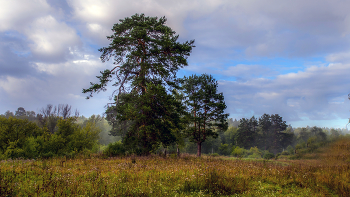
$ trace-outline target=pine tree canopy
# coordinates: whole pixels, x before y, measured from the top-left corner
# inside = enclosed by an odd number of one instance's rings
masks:
[[[189,77],[185,77],[179,81],[182,83],[182,89],[186,96],[184,102],[187,107],[188,114],[188,118],[191,123],[191,125],[188,131],[188,136],[191,142],[197,142],[198,148],[197,155],[200,156],[201,154],[201,145],[208,137],[212,137],[216,138],[219,134],[217,132],[226,130],[228,126],[227,119],[229,114],[223,113],[227,106],[224,101],[224,97],[222,93],[217,93],[218,82],[210,75],[202,74],[201,76],[193,75]]]
[[[106,90],[108,82],[114,81],[113,86],[118,87],[112,94],[118,93],[127,92],[127,89],[143,94],[147,91],[147,83],[151,82],[154,83],[170,85],[173,80],[176,76],[176,72],[181,68],[188,65],[187,58],[190,54],[195,40],[188,41],[181,43],[177,42],[179,36],[169,27],[165,25],[166,21],[165,17],[158,18],[156,17],[147,17],[143,14],[135,14],[129,18],[121,19],[119,23],[115,24],[112,29],[114,34],[106,38],[111,41],[108,47],[104,47],[98,50],[103,53],[100,58],[103,63],[113,58],[113,64],[115,65],[112,69],[108,69],[101,71],[101,75],[97,77],[100,83],[91,83],[91,87],[87,89],[83,89],[83,93],[90,93],[89,98],[95,93]]]

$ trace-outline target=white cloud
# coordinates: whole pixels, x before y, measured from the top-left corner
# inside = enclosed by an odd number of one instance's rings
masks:
[[[85,23],[85,31],[81,30],[85,35],[92,36],[93,41],[97,41],[101,44],[106,44],[105,40],[111,33],[110,29],[112,28],[114,23],[119,23],[119,19],[123,19],[137,13],[143,13],[147,16],[155,17],[153,16],[161,17],[165,16],[168,20],[166,24],[175,30],[178,34],[183,35],[187,33],[187,28],[186,30],[182,22],[190,15],[196,18],[214,12],[217,8],[222,6],[225,1],[211,0],[200,0],[190,1],[184,0],[174,1],[152,0],[142,0],[120,1],[108,0],[104,1],[84,0],[69,0],[68,3],[74,10],[73,18],[80,22]],[[97,29],[102,29],[98,34],[94,33]]]
[[[106,65],[104,65],[97,59],[79,59],[77,60],[69,61],[62,63],[37,63],[36,62],[35,67],[39,72],[43,72],[53,76],[72,76],[76,75],[87,76],[93,76],[97,74],[98,74],[99,70],[106,68]]]
[[[53,64],[42,66],[48,70],[44,71],[50,75],[42,74],[41,78],[27,76],[29,77],[22,78],[8,76],[0,78],[0,92],[2,93],[0,98],[2,103],[6,103],[6,105],[0,105],[0,114],[8,110],[14,111],[21,106],[28,110],[38,111],[42,107],[46,106],[46,104],[54,104],[54,105],[67,103],[80,111],[82,115],[102,114],[105,106],[109,100],[110,91],[103,94],[95,95],[93,99],[87,100],[84,98],[87,96],[82,93],[82,88],[88,88],[90,81],[96,82],[96,78],[95,75],[102,69],[91,64],[81,63],[77,65],[60,64],[54,65]]]
[[[46,0],[12,0],[8,1],[0,1],[0,31],[15,30],[19,30],[23,29],[26,25],[36,18],[47,14],[51,11],[50,7],[46,2]]]
[[[260,57],[273,57],[277,55],[287,57],[306,57],[339,49],[344,48],[349,45],[349,40],[346,35],[350,32],[344,27],[349,25],[343,18],[349,18],[349,12],[343,7],[350,7],[350,2],[345,1],[334,3],[325,0],[315,1],[277,1],[273,0],[267,1],[256,1],[228,1],[217,7],[218,10],[214,13],[207,13],[207,15],[196,20],[189,21],[187,25],[189,30],[200,46],[208,47],[225,52],[228,48],[232,48],[238,51],[245,51],[245,55],[249,58]]]
[[[80,45],[80,39],[75,30],[62,22],[58,22],[53,16],[49,15],[38,19],[34,21],[26,31],[28,38],[34,42],[30,45],[32,53],[40,60],[49,61],[55,60],[58,61],[64,61],[66,56],[69,54],[69,47],[75,47]]]
[[[344,52],[332,53],[326,56],[326,60],[331,62],[346,63],[350,63],[350,51],[342,51]]]
[[[306,116],[311,120],[328,120],[340,118],[344,119],[349,116],[350,102],[346,99],[349,92],[350,80],[348,76],[350,72],[350,64],[329,64],[331,65],[320,67],[311,67],[302,72],[280,75],[275,79],[270,80],[252,79],[245,82],[233,82],[226,81],[220,84],[219,89],[224,92],[226,102],[229,108],[227,111],[237,116],[253,110],[255,115],[261,115],[265,113],[273,114],[277,113],[283,116],[287,121],[300,120],[301,117]],[[240,109],[243,113],[239,113]]]

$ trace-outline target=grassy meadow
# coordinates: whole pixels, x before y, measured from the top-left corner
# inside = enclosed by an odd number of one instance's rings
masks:
[[[44,160],[6,160],[0,161],[0,196],[350,196],[350,139],[342,139],[308,156],[316,159],[300,160],[253,160],[235,159],[228,157],[216,157],[204,156],[200,159],[190,155],[182,155],[179,159],[172,155],[165,158],[157,156],[139,157],[126,157],[104,158],[98,155],[82,156],[73,159],[61,158],[55,158]]]

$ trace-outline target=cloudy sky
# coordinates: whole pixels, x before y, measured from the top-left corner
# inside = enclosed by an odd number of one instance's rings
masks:
[[[8,110],[14,111],[19,107],[38,112],[40,108],[50,104],[69,104],[78,109],[81,115],[103,114],[113,87],[106,92],[102,92],[87,101],[82,93],[82,88],[88,88],[91,81],[95,82],[99,71],[112,67],[112,62],[102,63],[99,59],[100,53],[98,49],[110,43],[105,37],[112,34],[111,27],[120,20],[136,13],[144,13],[148,16],[164,16],[168,19],[167,23],[180,37],[181,42],[194,39],[196,46],[188,60],[189,66],[179,71],[178,76],[207,73],[214,75],[219,82],[219,90],[224,93],[228,113],[233,118],[242,118],[259,117],[264,113],[281,115],[292,127],[312,126],[344,128],[350,117],[350,101],[346,98],[350,91],[350,5],[350,1],[342,0],[234,0],[179,0],[175,1],[159,0],[103,0],[0,0],[0,115]]]

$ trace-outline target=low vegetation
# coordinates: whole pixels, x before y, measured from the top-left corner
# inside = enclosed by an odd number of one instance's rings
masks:
[[[179,159],[174,155],[163,157],[153,155],[145,157],[130,156],[126,157],[112,157],[104,158],[100,155],[81,154],[74,159],[68,159],[66,156],[40,160],[3,160],[0,164],[0,193],[4,196],[20,196],[24,195],[35,196],[141,196],[228,196],[350,196],[350,138],[344,138],[325,147],[316,154],[319,159],[307,160],[293,160],[233,159],[221,156],[204,156],[200,158],[189,155],[182,155]]]

